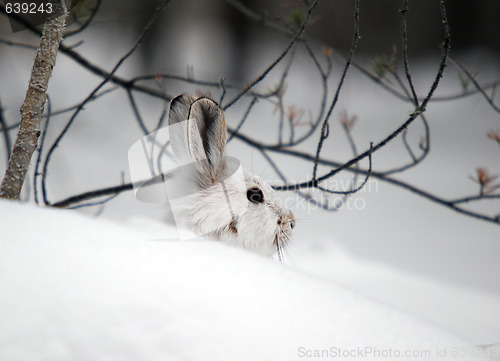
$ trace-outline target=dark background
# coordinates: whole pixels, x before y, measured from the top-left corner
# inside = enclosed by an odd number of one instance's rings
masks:
[[[453,49],[467,51],[479,47],[500,51],[500,0],[482,0],[478,1],[454,0],[445,2],[452,31]],[[395,0],[361,1],[360,19],[362,40],[359,45],[358,54],[366,54],[379,53],[382,48],[390,52],[393,44],[399,44],[401,27],[399,12],[403,1]],[[192,20],[193,17],[201,19],[209,17],[222,23],[241,39],[242,44],[248,43],[244,39],[253,36],[260,27],[249,20],[226,1],[222,0],[183,0],[173,2],[163,18],[166,22],[179,20],[179,16]],[[353,0],[328,0],[320,2],[313,14],[313,24],[307,30],[307,35],[341,51],[348,51],[351,43],[353,26],[352,18],[353,8]],[[419,55],[437,48],[442,38],[442,28],[440,24],[439,0],[410,1],[408,20],[410,55]],[[157,0],[126,2],[119,0],[105,0],[99,16],[100,21],[128,17],[126,24],[134,24],[138,33],[147,21],[152,11],[161,2]],[[259,14],[267,15],[268,19],[289,23],[292,11],[305,9],[302,1],[276,0],[248,0],[242,2]]]

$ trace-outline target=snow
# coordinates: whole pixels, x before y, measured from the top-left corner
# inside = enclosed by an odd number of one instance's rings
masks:
[[[359,356],[358,351],[376,350],[380,353],[429,350],[434,359],[456,359],[453,355],[459,346],[467,350],[475,350],[459,337],[345,286],[294,270],[275,261],[215,242],[206,240],[183,242],[167,240],[174,230],[164,225],[148,226],[146,221],[126,225],[90,217],[70,211],[38,208],[8,201],[0,201],[0,306],[0,360],[16,361],[27,360],[156,360],[278,360],[315,359],[316,352],[350,351],[353,359],[374,359],[372,354]]]
[[[286,258],[285,262],[302,271],[359,291],[390,305],[396,306],[419,317],[448,330],[452,330],[476,344],[493,344],[497,342],[500,331],[500,299],[498,295],[446,282],[428,278],[418,274],[414,274],[355,255],[340,247],[340,243],[325,239],[319,239],[309,242],[296,242],[295,251]]]

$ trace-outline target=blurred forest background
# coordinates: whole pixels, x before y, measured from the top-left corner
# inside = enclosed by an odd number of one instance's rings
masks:
[[[154,35],[150,37],[141,52],[147,58],[157,51],[158,45],[168,41],[167,36],[175,39],[186,26],[191,26],[195,22],[206,28],[211,37],[223,34],[232,38],[231,46],[234,58],[243,62],[248,55],[246,45],[251,43],[251,39],[259,39],[265,30],[233,7],[240,2],[269,19],[291,24],[298,14],[296,9],[303,8],[303,1],[271,0],[202,0],[173,1],[164,17],[163,26],[173,31],[164,33],[157,28]],[[480,0],[473,3],[466,0],[454,0],[447,3],[448,18],[452,31],[453,47],[454,51],[473,51],[481,48],[500,52],[500,2],[495,0]],[[360,29],[362,38],[357,51],[358,55],[372,56],[380,53],[381,49],[391,52],[393,44],[399,44],[401,37],[401,26],[400,19],[397,15],[401,7],[401,0],[378,0],[376,1],[362,1],[361,6],[362,23]],[[329,0],[320,2],[307,31],[307,36],[330,46],[339,51],[348,52],[351,46],[352,20],[352,0]],[[425,55],[436,50],[442,40],[441,35],[440,13],[436,0],[420,0],[410,2],[410,12],[408,20],[409,46],[409,56]],[[133,1],[105,0],[96,22],[118,23],[125,22],[137,36],[154,9],[160,4],[160,0]],[[232,76],[240,74],[245,70],[235,62]]]

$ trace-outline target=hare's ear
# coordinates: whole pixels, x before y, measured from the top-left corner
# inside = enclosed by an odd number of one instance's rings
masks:
[[[171,125],[187,120],[191,105],[196,99],[195,97],[189,94],[181,94],[171,100],[169,112],[169,116],[168,121],[169,125]]]
[[[212,183],[221,179],[225,167],[224,152],[227,136],[226,124],[223,112],[219,105],[211,99],[206,97],[196,98],[188,94],[183,94],[173,99],[170,106],[169,121],[169,125],[175,124],[187,120],[187,133],[183,139],[177,142],[172,139],[172,145],[175,149],[176,143],[180,148],[189,150],[189,154],[193,161],[197,162],[197,167],[204,176],[208,177],[206,180]]]

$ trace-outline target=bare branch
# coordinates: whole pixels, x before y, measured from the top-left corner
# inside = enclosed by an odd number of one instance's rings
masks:
[[[51,204],[51,206],[61,208],[65,208],[84,201],[104,196],[112,195],[116,195],[122,192],[127,191],[133,190],[133,183],[127,183],[116,186],[85,192]]]
[[[39,176],[39,168],[41,163],[41,159],[44,145],[47,132],[48,125],[49,125],[52,112],[51,111],[51,103],[50,98],[47,94],[47,105],[48,103],[47,112],[47,116],[41,138],[39,147],[38,148],[38,154],[36,162],[33,180],[34,198],[37,205],[39,204],[38,195],[38,185],[37,181]],[[46,192],[44,187],[43,192],[43,200],[45,205],[48,204]]]
[[[135,51],[142,43],[147,36],[151,31],[160,13],[170,4],[171,0],[165,0],[161,6],[156,9],[152,17],[133,47],[123,56],[119,60],[110,73],[85,99],[78,107],[49,150],[45,159],[42,175],[42,191],[46,194],[46,179],[48,172],[48,166],[52,155],[55,150],[73,123],[77,116],[82,110],[87,102],[94,98],[98,92],[104,85],[110,81],[113,75],[120,67]]]
[[[458,66],[461,71],[465,73],[472,83],[476,89],[486,100],[491,107],[491,108],[500,113],[500,107],[495,104],[494,101],[494,96],[490,97],[487,93],[486,95],[485,88],[480,85],[472,74],[454,57],[450,56],[450,59]]]
[[[9,132],[9,128],[6,123],[4,116],[3,108],[1,102],[0,103],[0,124],[1,128],[0,130],[3,134],[6,151],[7,161],[8,162],[10,158],[11,152],[11,141]]]
[[[223,106],[223,109],[226,110],[236,102],[244,95],[263,80],[267,77],[267,76],[285,57],[296,43],[301,36],[305,30],[308,22],[310,18],[312,12],[319,2],[319,0],[315,0],[308,10],[304,21],[298,31],[294,37],[289,43],[285,49],[276,60],[269,65],[257,78],[250,83],[240,92],[227,104]]]
[[[354,31],[350,53],[346,63],[334,97],[324,120],[322,125],[319,142],[317,146],[314,164],[313,166],[312,181],[314,184],[318,184],[317,174],[318,166],[318,162],[324,142],[328,136],[328,122],[330,118],[334,108],[337,103],[342,87],[353,57],[356,50],[359,39],[359,0],[355,0],[354,9]]]
[[[88,17],[77,29],[70,31],[67,32],[63,35],[67,38],[74,35],[78,34],[85,30],[92,21],[97,13],[101,5],[102,1],[103,0],[97,0],[97,1],[94,7],[92,7],[91,11]],[[87,2],[83,2],[83,6],[85,6]]]

